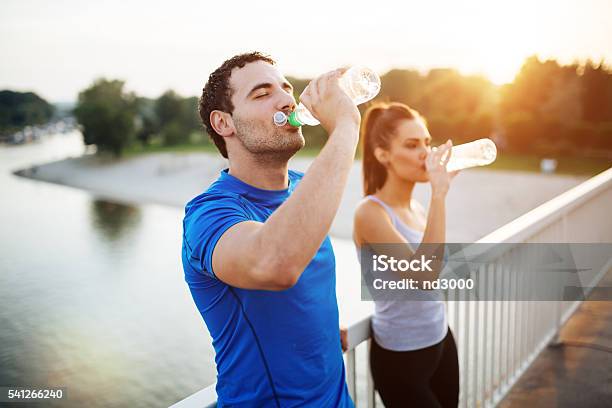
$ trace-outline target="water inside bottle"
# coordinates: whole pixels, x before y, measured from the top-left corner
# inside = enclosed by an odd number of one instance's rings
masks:
[[[379,93],[381,86],[380,80],[376,73],[369,69],[358,67],[353,67],[347,71],[340,81],[340,85],[350,98],[354,101],[357,106],[372,99]]]
[[[480,139],[469,143],[453,146],[451,157],[446,167],[448,171],[452,171],[459,170],[471,167],[487,165],[493,162],[496,158],[497,154],[497,150],[494,142],[489,139]]]
[[[447,165],[447,171],[453,171],[458,170],[484,165],[489,163],[483,162],[482,158],[466,157],[459,157],[457,158],[452,158]]]

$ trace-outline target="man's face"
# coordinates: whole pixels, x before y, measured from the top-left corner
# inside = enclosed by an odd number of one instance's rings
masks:
[[[303,147],[305,142],[300,128],[294,128],[287,124],[280,128],[273,123],[273,116],[276,111],[283,111],[288,114],[295,107],[295,100],[293,96],[293,88],[276,67],[264,61],[257,61],[248,64],[241,68],[234,69],[230,78],[230,85],[233,91],[232,100],[234,108],[232,116],[236,131],[236,135],[247,151],[274,159],[287,160]]]

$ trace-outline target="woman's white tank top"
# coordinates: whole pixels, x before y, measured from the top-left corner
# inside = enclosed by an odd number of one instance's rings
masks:
[[[445,303],[434,296],[431,300],[395,300],[375,301],[375,312],[372,319],[372,327],[374,338],[379,345],[386,349],[396,351],[405,351],[421,349],[438,343],[444,339],[448,329]],[[423,238],[423,232],[408,227],[395,213],[392,208],[375,196],[370,195],[365,198],[376,202],[383,207],[390,217],[395,228],[410,244],[415,251]]]

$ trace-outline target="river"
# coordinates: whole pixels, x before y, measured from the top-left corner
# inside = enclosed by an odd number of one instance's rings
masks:
[[[48,138],[37,144],[0,147],[0,184],[3,198],[0,203],[0,385],[31,387],[66,387],[67,399],[55,406],[78,407],[144,407],[167,406],[212,383],[215,377],[214,356],[210,337],[183,281],[180,257],[182,209],[153,205],[134,206],[102,200],[84,191],[15,176],[13,171],[34,165],[82,154],[84,147],[77,133]]]

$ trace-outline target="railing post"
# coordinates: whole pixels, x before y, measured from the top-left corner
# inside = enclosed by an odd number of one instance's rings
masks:
[[[367,368],[366,379],[367,377],[367,392],[366,396],[367,400],[367,408],[375,408],[376,403],[375,398],[375,392],[374,383],[371,371],[370,365],[370,361],[369,357],[368,357],[366,366]],[[368,351],[368,356],[370,352],[371,346],[371,339],[367,341]]]
[[[560,284],[557,293],[560,299],[555,302],[555,332],[548,345],[552,347],[558,347],[561,343],[560,336],[560,332],[562,324],[562,310],[563,304],[562,300],[563,296],[563,289]],[[561,218],[561,226],[562,230],[561,235],[561,242],[567,242],[567,213],[564,213]]]
[[[356,362],[355,347],[347,352],[347,363],[346,367],[347,373],[347,384],[349,392],[351,397],[357,406],[356,396],[357,398],[356,387]]]

